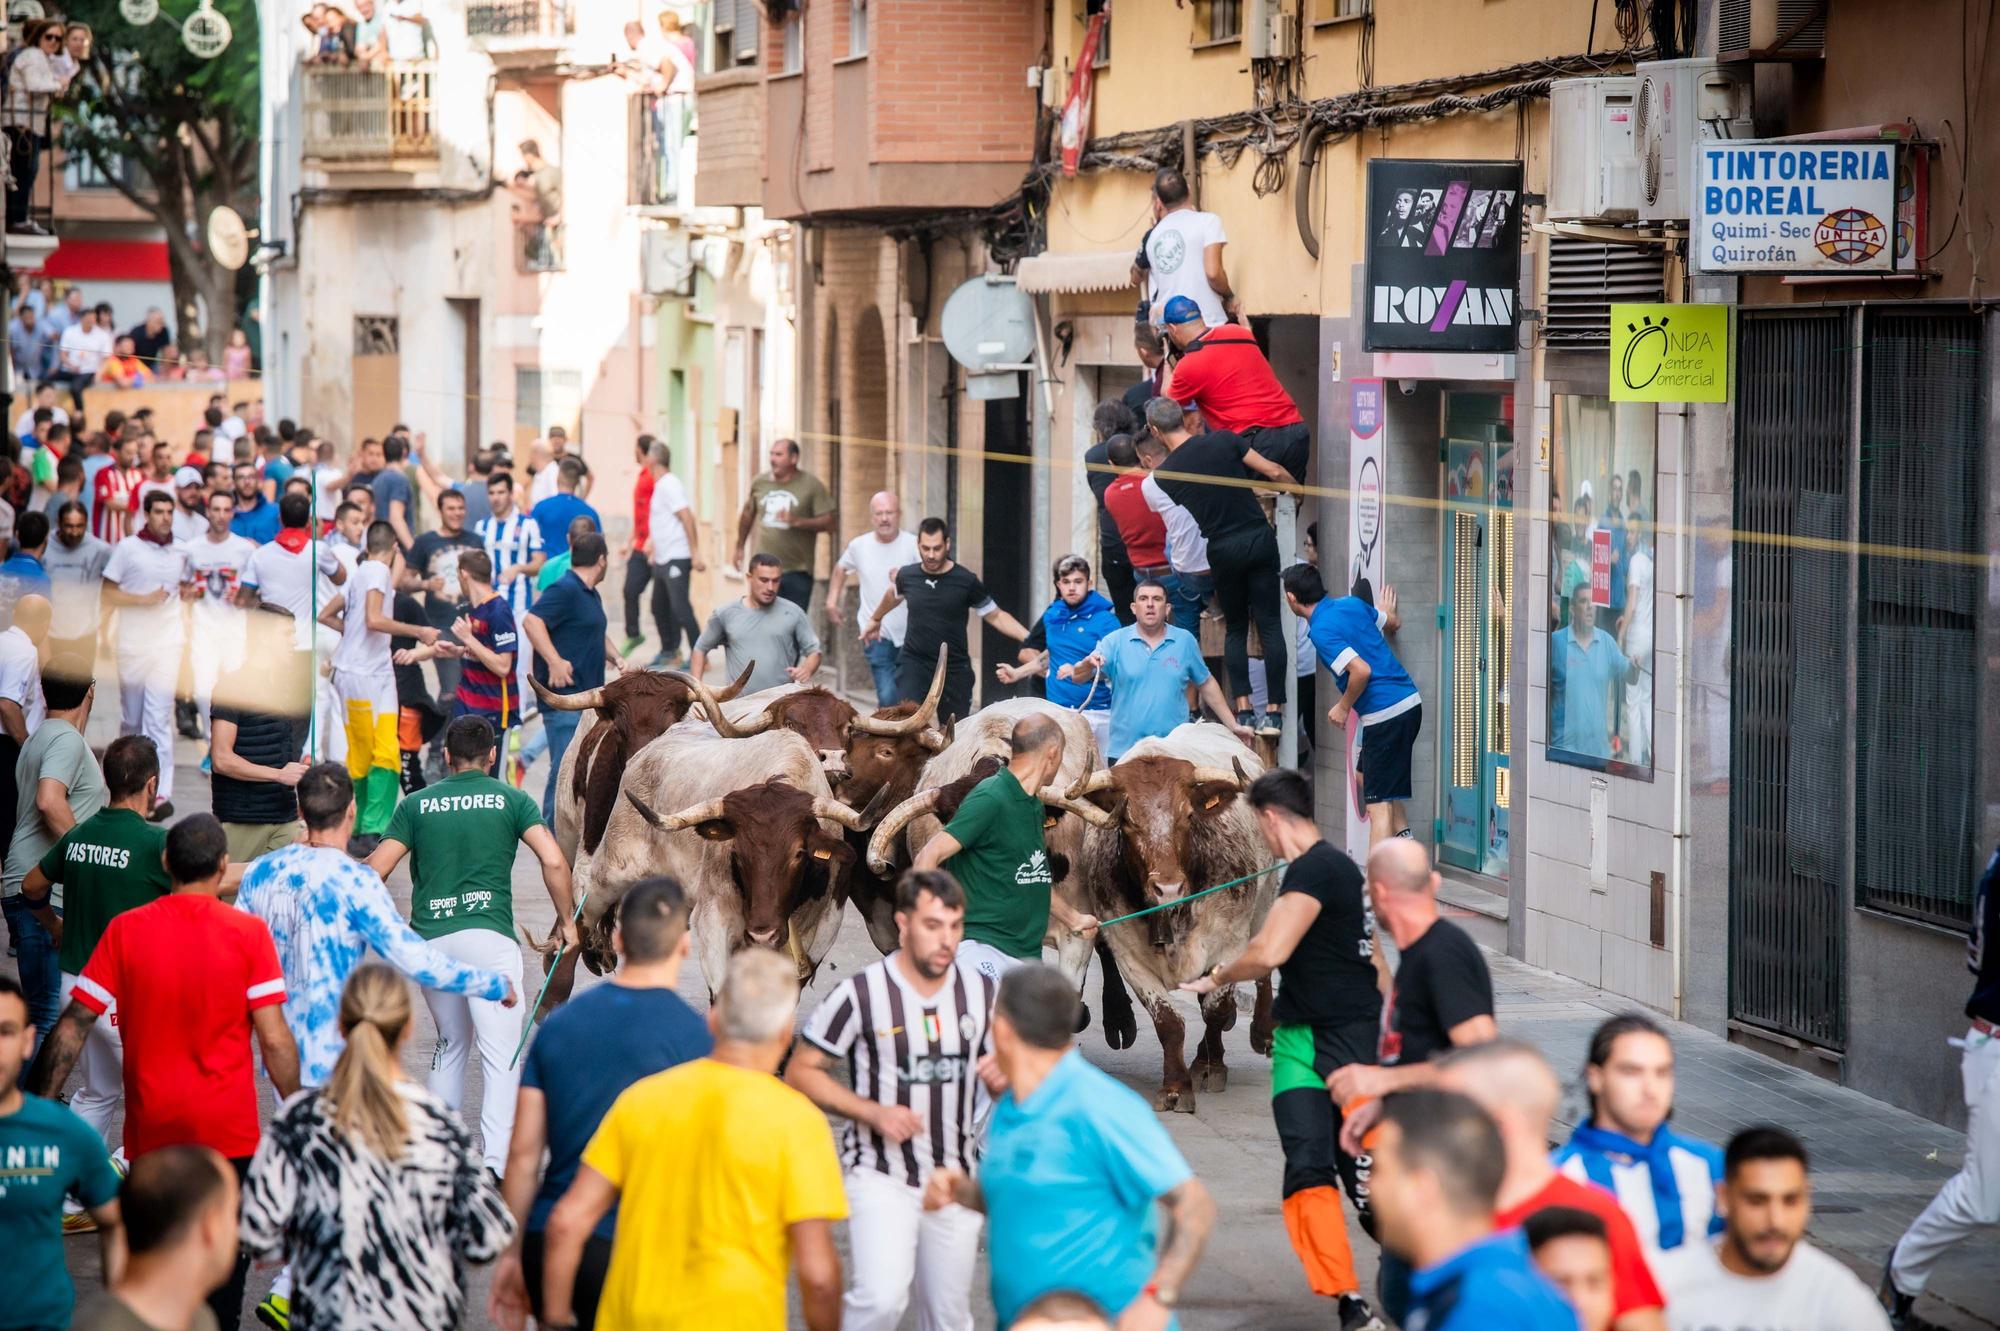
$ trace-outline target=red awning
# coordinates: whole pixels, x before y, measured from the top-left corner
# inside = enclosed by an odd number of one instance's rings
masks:
[[[39,276],[76,281],[170,281],[168,247],[164,241],[140,241],[64,239],[41,268]]]

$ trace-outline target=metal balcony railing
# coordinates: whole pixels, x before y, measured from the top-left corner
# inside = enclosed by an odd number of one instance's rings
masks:
[[[632,99],[633,134],[631,140],[631,200],[641,206],[670,206],[680,201],[681,156],[685,146],[692,98],[677,92],[664,94],[642,93]]]
[[[557,38],[574,33],[575,0],[561,4],[554,0],[473,0],[466,8],[466,26],[468,37],[475,41],[531,37]]]
[[[311,66],[302,67],[305,115],[304,157],[326,161],[375,161],[436,156],[437,152],[434,112],[436,62],[391,63],[369,69]]]
[[[21,222],[29,222],[49,233],[53,226],[53,205],[56,168],[50,148],[52,140],[52,99],[46,96],[21,94],[5,114],[7,155],[10,163],[14,160],[13,145],[18,138],[24,145],[20,161],[33,163],[33,181],[16,179],[9,167],[0,165],[6,188],[6,220],[11,231]]]

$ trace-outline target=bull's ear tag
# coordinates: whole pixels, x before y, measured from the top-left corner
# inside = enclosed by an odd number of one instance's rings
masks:
[[[1218,795],[1211,794],[1204,803],[1204,810],[1212,810],[1222,803],[1222,798]]]
[[[814,858],[821,861],[829,861],[833,856],[831,851],[825,848],[816,848],[811,853]]]

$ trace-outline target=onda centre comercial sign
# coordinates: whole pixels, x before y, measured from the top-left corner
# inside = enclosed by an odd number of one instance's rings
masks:
[[[1897,247],[1892,241],[1898,218],[1896,145],[1888,142],[1786,142],[1716,141],[1699,146],[1690,248],[1697,270],[1710,273],[1859,274],[1894,271]]]
[[[1373,351],[1513,353],[1516,349],[1519,309],[1522,167],[1519,161],[1455,161],[1420,159],[1374,159],[1368,164],[1366,348]]]

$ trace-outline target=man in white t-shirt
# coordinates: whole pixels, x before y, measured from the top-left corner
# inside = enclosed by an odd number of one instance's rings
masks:
[[[390,0],[383,29],[389,60],[399,62],[422,61],[426,55],[425,23],[420,0]]]
[[[52,612],[51,602],[37,593],[24,594],[13,606],[13,622],[0,636],[0,729],[19,747],[45,720],[47,710],[42,691],[39,649],[48,636]]]
[[[656,440],[649,450],[646,466],[654,481],[649,504],[647,554],[652,566],[652,611],[663,641],[651,668],[669,667],[678,659],[683,634],[691,651],[702,629],[691,602],[691,571],[706,571],[705,562],[699,558],[695,522],[684,486],[670,470],[671,457],[668,444]]]
[[[104,360],[114,353],[114,342],[110,331],[98,326],[95,310],[86,309],[78,316],[78,321],[64,330],[59,341],[59,369],[50,378],[69,387],[74,403],[80,411],[83,406],[82,393],[93,381]]]
[[[182,466],[172,475],[172,486],[177,502],[174,518],[173,537],[176,542],[185,544],[203,539],[212,528],[207,508],[204,477],[199,469],[191,466]]]
[[[1212,327],[1227,324],[1236,312],[1236,300],[1224,268],[1222,252],[1227,240],[1220,217],[1194,208],[1186,178],[1175,167],[1156,171],[1153,189],[1154,224],[1142,244],[1143,265],[1135,261],[1132,272],[1133,283],[1149,291],[1150,322],[1159,327],[1167,299],[1183,294],[1199,304],[1204,322]]]
[[[839,557],[830,578],[827,602],[830,621],[837,615],[848,578],[857,578],[859,590],[858,628],[865,630],[872,609],[881,603],[898,568],[919,562],[915,534],[900,528],[900,500],[893,491],[877,492],[870,500],[871,531],[852,539]],[[883,621],[879,638],[862,646],[877,690],[878,707],[892,707],[902,700],[897,686],[897,663],[908,617],[907,607],[900,602]]]
[[[245,658],[245,610],[238,604],[237,595],[243,571],[258,548],[255,542],[230,530],[236,509],[236,496],[225,488],[208,497],[204,516],[207,528],[197,537],[181,542],[193,576],[203,589],[192,610],[192,667],[194,700],[204,734],[208,733],[213,692],[218,678],[241,667]]]
[[[1151,470],[1147,471],[1139,489],[1149,510],[1161,516],[1167,534],[1170,577],[1162,580],[1168,591],[1172,624],[1199,638],[1201,615],[1214,588],[1207,550],[1207,543],[1193,514],[1166,494]],[[1134,442],[1141,457],[1164,457],[1167,451],[1163,442],[1148,432]]]
[[[185,635],[182,602],[201,595],[201,585],[193,580],[187,553],[171,540],[175,500],[171,492],[155,491],[146,497],[141,530],[116,544],[104,573],[104,604],[118,610],[115,656],[120,687],[121,735],[143,734],[153,742],[161,760],[157,800],[151,819],[158,822],[172,815],[174,702]]]
[[[1889,1316],[1864,1283],[1843,1264],[1803,1240],[1811,1212],[1807,1154],[1797,1138],[1783,1128],[1760,1126],[1739,1131],[1726,1148],[1723,1180],[1717,1190],[1717,1206],[1725,1228],[1714,1244],[1684,1244],[1685,1256],[1656,1268],[1672,1331],[1712,1331],[1716,1328],[1755,1328],[1759,1331],[1889,1331]]]
[[[391,524],[378,520],[367,529],[365,551],[343,593],[324,613],[325,622],[341,624],[341,637],[333,659],[333,683],[340,702],[347,743],[347,769],[355,787],[356,815],[350,853],[370,854],[394,813],[400,786],[399,714],[392,656],[391,635],[410,637],[427,646],[437,641],[438,631],[434,626],[403,623],[393,618],[395,576],[401,560],[398,536]]]

